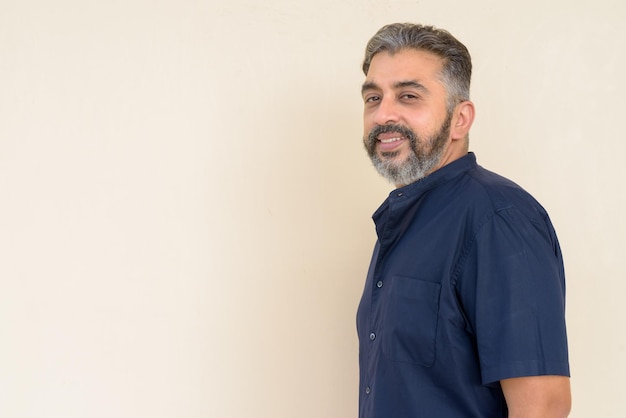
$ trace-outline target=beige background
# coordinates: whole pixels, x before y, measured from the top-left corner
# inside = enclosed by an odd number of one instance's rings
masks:
[[[419,21],[447,28],[467,44],[474,57],[473,97],[478,110],[471,146],[482,165],[518,181],[546,206],[559,233],[567,264],[569,326],[574,399],[573,417],[622,417],[626,408],[626,316],[624,312],[626,227],[624,111],[626,52],[626,6],[619,0],[502,2],[498,1],[270,0],[160,0],[90,1],[0,0],[0,416],[8,418],[52,417],[335,418],[356,417],[358,372],[355,313],[375,236],[370,216],[392,188],[376,176],[361,146],[360,62],[365,42],[381,25],[394,21]]]

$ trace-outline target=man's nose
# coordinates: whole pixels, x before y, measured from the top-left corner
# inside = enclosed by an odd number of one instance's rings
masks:
[[[391,98],[382,98],[374,116],[374,122],[379,125],[385,125],[391,123],[397,123],[399,120],[399,111],[397,102]]]

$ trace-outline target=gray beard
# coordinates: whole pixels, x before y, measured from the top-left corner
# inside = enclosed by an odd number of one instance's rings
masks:
[[[440,162],[449,136],[452,115],[449,111],[439,131],[434,135],[424,139],[418,138],[414,132],[405,126],[392,124],[386,125],[379,125],[373,128],[364,140],[365,147],[376,170],[385,178],[397,186],[404,186],[415,182],[425,177],[433,171]],[[376,151],[377,138],[381,133],[396,132],[409,139],[411,151],[404,162],[394,162],[393,159],[397,156],[398,152],[390,152],[379,155]]]

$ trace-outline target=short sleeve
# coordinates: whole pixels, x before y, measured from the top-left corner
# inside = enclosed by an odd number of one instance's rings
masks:
[[[543,375],[569,375],[568,353],[565,320],[565,282],[562,258],[556,235],[548,218],[530,219],[512,207],[497,212],[480,226],[468,250],[457,284],[458,295],[468,321],[469,328],[476,338],[476,348],[480,363],[483,384],[489,384],[506,378]]]

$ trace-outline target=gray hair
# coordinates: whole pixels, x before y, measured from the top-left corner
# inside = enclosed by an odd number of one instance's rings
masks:
[[[367,75],[372,60],[375,55],[383,51],[393,54],[403,49],[412,49],[425,51],[435,54],[443,60],[443,64],[440,79],[447,91],[447,98],[448,110],[452,111],[456,105],[462,101],[469,100],[471,74],[472,70],[471,57],[467,48],[447,31],[430,26],[407,23],[394,23],[383,27],[371,38],[366,47],[365,56],[362,67],[364,74]]]

